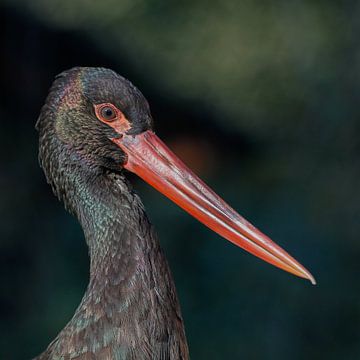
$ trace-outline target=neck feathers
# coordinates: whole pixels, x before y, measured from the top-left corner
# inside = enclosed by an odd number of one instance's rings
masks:
[[[188,350],[179,306],[171,274],[165,258],[138,196],[131,189],[128,183],[122,175],[112,173],[99,175],[91,173],[84,178],[79,174],[72,174],[64,183],[71,182],[72,195],[66,196],[67,206],[78,218],[83,228],[91,259],[90,280],[85,294],[73,318],[46,350],[38,359],[57,359],[69,354],[79,360],[86,359],[188,359]]]

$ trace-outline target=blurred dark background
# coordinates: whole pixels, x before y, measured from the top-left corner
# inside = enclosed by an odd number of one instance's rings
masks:
[[[317,287],[265,264],[212,233],[147,185],[134,179],[136,187],[158,232],[174,274],[182,307],[192,359],[360,359],[360,246],[359,235],[360,195],[358,158],[360,154],[360,42],[360,3],[356,1],[204,1],[165,2],[156,0],[48,1],[0,1],[1,44],[0,95],[0,359],[30,359],[42,351],[72,316],[87,285],[89,267],[86,247],[80,227],[51,193],[37,161],[38,140],[34,125],[54,75],[72,66],[103,66],[112,68],[138,86],[150,102],[158,133],[178,155],[243,215],[285,248],[314,273],[318,283]]]

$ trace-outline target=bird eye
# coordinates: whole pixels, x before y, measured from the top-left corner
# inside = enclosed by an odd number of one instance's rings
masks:
[[[110,121],[115,119],[116,117],[116,113],[114,109],[112,107],[108,106],[104,106],[100,111],[100,114],[103,119],[107,121]]]
[[[96,117],[102,122],[106,124],[116,130],[120,134],[125,132],[131,128],[131,126],[129,122],[124,115],[121,110],[111,103],[102,103],[100,104],[93,104],[94,108]]]

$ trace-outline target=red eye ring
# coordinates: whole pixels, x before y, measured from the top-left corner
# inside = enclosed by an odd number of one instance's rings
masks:
[[[129,122],[123,113],[114,105],[110,103],[103,103],[101,104],[94,104],[95,113],[98,119],[102,122],[108,125],[114,129],[120,136],[132,127]]]
[[[120,114],[120,118],[122,114],[113,104],[110,103],[105,103],[101,104],[96,104],[95,107],[95,111],[97,118],[103,122],[112,122],[118,118]]]

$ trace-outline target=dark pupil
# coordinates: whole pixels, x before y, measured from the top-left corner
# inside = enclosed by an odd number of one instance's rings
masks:
[[[106,108],[104,108],[102,112],[104,117],[108,119],[112,118],[114,115],[114,113],[112,109],[108,107]]]

